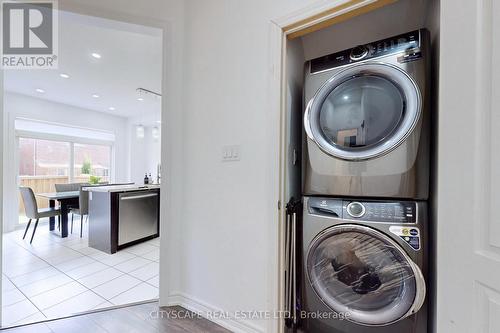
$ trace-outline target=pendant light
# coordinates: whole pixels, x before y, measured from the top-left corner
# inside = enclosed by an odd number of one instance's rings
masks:
[[[159,138],[159,131],[158,126],[157,128],[156,126],[152,128],[152,136],[155,141],[157,141]]]
[[[137,88],[136,91],[138,95],[137,101],[138,99],[139,103],[144,101],[146,97],[157,99],[161,99],[161,94],[155,92],[147,89],[141,88]],[[137,139],[144,139],[145,135],[145,129],[144,125],[140,124],[136,126],[136,135]],[[158,140],[159,136],[159,131],[158,127],[153,127],[152,130],[152,136],[155,141]],[[141,109],[141,118],[144,122],[142,108]]]
[[[145,129],[143,125],[141,124],[142,125],[137,125],[136,128],[136,137],[139,139],[143,139],[145,136]]]

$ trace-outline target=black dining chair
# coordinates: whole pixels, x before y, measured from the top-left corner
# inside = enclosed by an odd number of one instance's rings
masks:
[[[35,219],[36,220],[30,242],[30,244],[32,243],[40,218],[53,217],[60,216],[61,212],[60,209],[52,208],[38,209],[38,207],[34,193],[32,189],[28,187],[19,187],[20,190],[25,209],[25,213],[29,220],[24,233],[23,238],[24,240],[30,226],[32,220]]]

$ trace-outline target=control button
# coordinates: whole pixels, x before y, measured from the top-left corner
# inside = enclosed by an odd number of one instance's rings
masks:
[[[347,209],[348,214],[353,217],[362,217],[365,213],[365,206],[358,202],[350,202],[352,203],[348,204]]]
[[[412,229],[411,228],[410,233],[412,236],[417,236],[418,234],[418,230],[416,229]]]
[[[352,49],[350,55],[350,59],[353,60],[360,60],[364,58],[368,55],[368,48],[365,46],[363,44]]]

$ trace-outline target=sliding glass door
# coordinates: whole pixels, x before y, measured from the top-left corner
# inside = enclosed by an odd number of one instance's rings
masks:
[[[74,175],[74,182],[89,182],[89,181],[97,183],[110,181],[111,157],[111,147],[109,146],[74,143],[74,161],[73,165]]]
[[[55,184],[60,183],[68,183],[70,174],[70,164],[71,146],[69,142],[65,142],[27,138],[19,138],[19,185],[32,188],[35,194],[55,191]],[[19,200],[19,214],[21,223],[26,222],[24,205],[22,200]],[[39,208],[47,208],[49,204],[47,200],[36,197]]]
[[[19,137],[18,149],[19,173],[19,185],[32,188],[35,194],[55,191],[55,184],[74,183],[99,183],[111,181],[112,155],[112,145],[91,144],[50,140],[25,137]],[[23,202],[19,198],[19,214],[21,223],[26,222],[25,213]],[[37,197],[38,208],[48,208],[48,201]]]
[[[19,175],[27,177],[44,176],[67,177],[69,176],[70,161],[70,143],[66,142],[55,141],[25,138],[20,138],[19,142],[20,160]]]

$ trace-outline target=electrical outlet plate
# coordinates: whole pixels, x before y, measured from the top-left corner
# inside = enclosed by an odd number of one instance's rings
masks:
[[[240,159],[240,146],[238,145],[224,145],[222,149],[222,161],[227,162],[235,161],[239,161]]]

